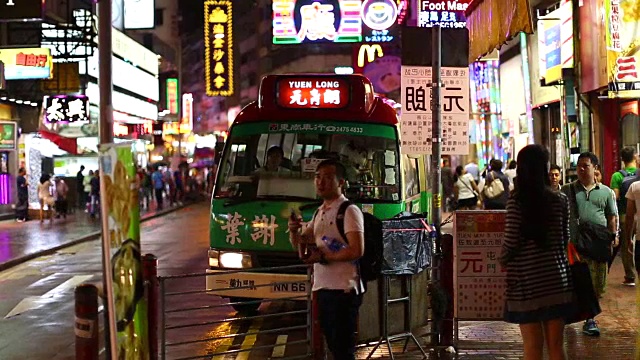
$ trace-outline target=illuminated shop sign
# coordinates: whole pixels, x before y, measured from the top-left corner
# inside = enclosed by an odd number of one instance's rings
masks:
[[[42,19],[43,9],[45,2],[41,0],[2,0],[0,3],[0,22],[5,21],[15,21],[38,20]]]
[[[274,0],[272,5],[273,13],[273,44],[297,44],[305,42],[362,42],[362,27],[361,10],[362,4],[360,0]]]
[[[466,28],[466,19],[464,15],[464,12],[467,8],[471,0],[419,0],[418,27],[431,27],[435,25],[438,25],[443,28]]]
[[[406,0],[366,0],[362,3],[361,14],[363,25],[363,42],[389,42],[394,40],[398,35],[398,24],[401,12],[406,10]]]
[[[112,63],[113,85],[130,91],[138,95],[155,101],[159,101],[159,82],[156,76],[144,71],[129,63],[113,56]],[[99,79],[99,65],[98,54],[96,53],[88,59],[88,75]],[[80,63],[80,74],[85,74],[85,67],[82,60]]]
[[[205,34],[204,38],[205,44],[205,72],[206,92],[208,96],[230,96],[234,95],[233,62],[232,16],[232,1],[224,0],[205,1]]]
[[[353,58],[353,64],[354,72],[363,74],[372,82],[375,92],[381,94],[387,94],[400,88],[401,72],[401,59],[399,47],[388,44],[364,44],[354,47]]]
[[[15,150],[17,142],[17,130],[16,132],[17,127],[15,122],[7,121],[0,121],[0,150]]]
[[[44,99],[44,121],[48,123],[67,122],[65,123],[80,122],[84,122],[89,121],[88,99],[86,96],[78,95],[58,95],[56,96],[46,96]]]
[[[152,29],[155,25],[155,0],[124,0],[124,15],[123,20],[125,29]]]
[[[640,42],[640,0],[606,0],[605,4],[606,42],[607,56],[608,94],[609,98],[640,98],[640,55],[637,50]]]
[[[278,82],[278,89],[277,102],[281,107],[298,109],[307,108],[326,108],[330,109],[343,108],[347,106],[349,102],[349,84],[343,79],[290,77],[283,79]]]
[[[170,114],[177,114],[178,112],[179,98],[178,79],[174,78],[168,78],[166,81],[166,102],[167,100],[166,108]]]
[[[5,80],[43,79],[50,79],[52,76],[52,58],[50,50],[45,48],[23,48],[19,49],[0,49],[0,62],[4,63],[4,72]]]
[[[93,123],[90,121],[89,102],[87,95],[58,95],[54,96],[45,96],[43,100],[42,120],[41,127],[46,130],[68,138],[72,138],[92,136],[96,136],[98,131],[97,122]]]
[[[158,107],[153,103],[142,100],[139,99],[114,90],[112,94],[113,99],[112,100],[114,110],[120,111],[141,118],[153,120],[157,120],[158,116]],[[99,88],[97,84],[93,82],[87,83],[86,95],[90,98],[90,103],[99,106],[100,104]]]
[[[190,93],[185,93],[182,98],[182,117],[180,127],[185,130],[189,132],[193,129],[193,95]]]

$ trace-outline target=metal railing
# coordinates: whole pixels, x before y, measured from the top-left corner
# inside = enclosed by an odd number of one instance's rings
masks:
[[[245,353],[244,358],[248,358],[250,354],[264,358],[272,356],[254,354],[265,354],[270,350],[274,353],[279,352],[278,359],[309,359],[312,355],[312,314],[311,267],[307,265],[288,266],[222,271],[211,273],[203,273],[163,276],[157,278],[159,282],[160,352],[160,359],[222,359],[227,355],[238,355]],[[305,285],[305,292],[298,296],[290,296],[273,299],[251,299],[219,296],[227,291],[231,292],[268,287],[280,286],[284,284],[300,284],[300,281],[277,281],[272,283],[225,286],[206,289],[203,281],[208,277],[221,277],[239,273],[289,273],[295,270],[306,270]],[[232,308],[257,309],[260,305],[260,311],[236,312]],[[289,334],[294,340],[281,342],[283,334]],[[288,346],[292,355],[284,356],[284,351]],[[277,321],[286,317],[286,321]],[[274,335],[279,340],[273,341]]]

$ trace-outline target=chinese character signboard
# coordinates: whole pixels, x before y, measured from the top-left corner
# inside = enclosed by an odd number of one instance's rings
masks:
[[[441,28],[466,28],[466,19],[464,15],[464,12],[467,8],[471,0],[418,0],[418,27],[431,27],[438,24]]]
[[[460,211],[455,213],[454,226],[454,276],[455,317],[460,320],[499,320],[503,318],[504,298],[506,283],[506,274],[499,262],[504,236],[506,217],[506,211]]]
[[[361,0],[273,0],[273,44],[297,44],[305,42],[362,42],[362,25],[361,12],[362,4]]]
[[[401,152],[408,154],[431,154],[432,130],[432,111],[431,102],[432,94],[431,89],[432,71],[431,67],[417,66],[402,66],[401,102],[403,107],[401,118]],[[446,155],[467,155],[469,151],[469,77],[468,68],[442,67],[441,76],[443,86],[441,90],[442,118],[442,153]]]
[[[167,100],[166,108],[170,114],[178,114],[179,98],[178,79],[174,78],[168,78],[166,81],[166,102]]]
[[[107,306],[115,324],[110,324],[111,331],[117,332],[117,352],[120,358],[148,359],[149,355],[147,339],[147,306],[144,295],[140,240],[140,219],[138,193],[136,183],[136,165],[134,159],[132,142],[125,144],[108,144],[100,146],[101,196],[100,201],[103,219],[103,227],[108,230],[103,233],[103,250],[109,257],[106,265],[110,267],[111,272],[105,281],[107,294]]]
[[[180,124],[180,133],[190,133],[193,129],[193,96],[190,92],[183,95],[182,100],[182,116]]]
[[[0,22],[9,21],[41,20],[43,15],[43,9],[45,2],[41,0],[0,0]]]
[[[298,109],[309,108],[345,108],[349,103],[349,85],[344,79],[332,79],[330,78],[316,79],[300,77],[291,77],[283,79],[278,82],[278,87],[277,104],[282,107]]]
[[[52,57],[49,49],[43,48],[23,48],[19,49],[0,49],[0,61],[4,63],[4,75],[6,80],[44,79],[50,79],[52,76]]]
[[[607,55],[607,68],[609,88],[609,97],[616,98],[635,98],[640,97],[640,53],[638,44],[640,40],[640,0],[605,0],[606,41]]]
[[[97,124],[90,123],[88,96],[80,95],[58,95],[56,96],[45,96],[43,102],[43,120],[41,126],[45,129],[65,137],[84,137],[97,135]]]
[[[0,150],[16,150],[17,138],[16,123],[9,121],[0,121]]]
[[[232,11],[232,2],[229,0],[214,0],[204,2],[205,10],[205,68],[206,92],[208,96],[232,96],[234,92],[233,65]]]

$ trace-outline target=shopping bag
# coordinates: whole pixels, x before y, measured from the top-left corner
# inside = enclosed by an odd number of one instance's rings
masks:
[[[571,242],[568,247],[568,257],[570,270],[573,282],[573,311],[565,317],[565,323],[570,324],[587,320],[593,318],[601,312],[598,298],[593,287],[590,271],[587,263],[581,261],[574,245]]]

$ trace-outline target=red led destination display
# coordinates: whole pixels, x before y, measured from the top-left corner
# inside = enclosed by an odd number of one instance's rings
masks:
[[[349,93],[350,89],[349,84],[346,80],[326,77],[319,78],[299,77],[290,77],[279,80],[278,85],[277,104],[282,107],[297,109],[309,108],[320,109],[331,109],[344,108],[349,105]]]

